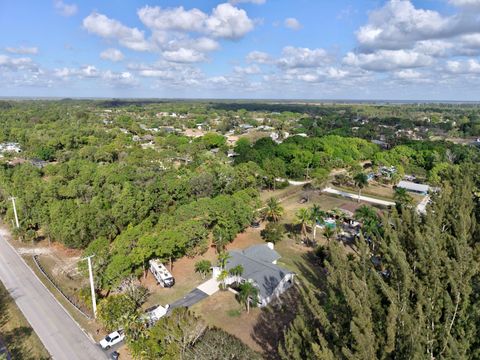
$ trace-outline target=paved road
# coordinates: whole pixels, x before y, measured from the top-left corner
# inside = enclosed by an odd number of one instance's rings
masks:
[[[54,298],[16,252],[9,244],[5,238],[5,232],[0,229],[0,279],[12,296],[20,309],[54,360],[89,360],[106,359],[106,356],[97,345],[90,340],[58,302]]]

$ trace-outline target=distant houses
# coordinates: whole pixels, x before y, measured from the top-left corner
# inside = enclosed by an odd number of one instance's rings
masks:
[[[19,153],[22,151],[21,147],[19,143],[11,142],[6,142],[4,143],[0,143],[0,157],[3,157],[5,154],[10,153]]]

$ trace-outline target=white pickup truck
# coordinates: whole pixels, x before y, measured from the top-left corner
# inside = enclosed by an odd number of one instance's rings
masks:
[[[124,340],[125,336],[124,332],[123,330],[119,330],[113,332],[109,334],[103,339],[99,342],[102,349],[108,350],[108,349]]]

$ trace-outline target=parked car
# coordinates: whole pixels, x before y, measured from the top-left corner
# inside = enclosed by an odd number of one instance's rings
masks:
[[[120,353],[116,351],[115,351],[113,352],[112,352],[110,357],[112,358],[110,359],[117,360],[118,360],[120,356]]]
[[[103,349],[108,350],[108,349],[124,340],[125,336],[123,330],[119,330],[109,334],[103,339],[100,341],[100,345]]]
[[[254,220],[253,222],[252,220],[251,227],[254,228],[259,228],[260,226],[260,221],[256,220]]]

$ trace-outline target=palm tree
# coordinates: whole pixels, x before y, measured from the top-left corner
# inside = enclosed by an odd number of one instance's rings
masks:
[[[326,238],[328,243],[330,243],[330,240],[334,237],[335,233],[335,230],[331,228],[333,227],[327,226],[325,226],[324,233],[325,238]]]
[[[228,259],[232,258],[231,257],[231,255],[227,252],[223,252],[219,253],[217,258],[218,262],[218,266],[223,270],[225,269]]]
[[[234,277],[235,277],[235,282],[238,283],[240,282],[240,278],[242,275],[244,271],[244,269],[242,265],[237,265],[229,270],[229,274]]]
[[[355,211],[355,219],[362,223],[362,228],[364,233],[372,235],[378,231],[379,223],[379,218],[375,211],[370,206],[363,205]]]
[[[368,178],[366,174],[362,172],[360,172],[355,175],[353,179],[355,183],[355,185],[358,189],[358,202],[360,202],[361,190],[367,186],[368,186]]]
[[[308,237],[307,236],[307,222],[308,224],[311,218],[309,210],[305,208],[302,208],[297,211],[296,215],[297,219],[297,224],[301,224],[301,233],[304,238]]]
[[[374,209],[369,206],[365,205],[363,205],[356,209],[355,214],[354,216],[356,220],[363,222],[367,221],[371,221],[373,219],[379,220],[378,219],[377,215]]]
[[[224,269],[219,273],[219,274],[217,277],[217,281],[219,281],[221,283],[220,288],[223,290],[225,290],[227,287],[226,281],[229,277],[230,276],[228,271]]]
[[[200,273],[203,280],[211,271],[212,265],[210,261],[208,260],[199,260],[195,265],[195,272]]]
[[[269,221],[278,222],[282,215],[284,210],[282,206],[281,208],[280,202],[276,198],[272,197],[267,202],[265,207],[263,211],[263,215],[264,219],[268,219]]]
[[[326,217],[326,213],[316,204],[310,209],[310,219],[312,222],[312,235],[314,243],[316,240],[316,236],[317,222],[319,221],[324,224],[324,218]]]
[[[241,302],[242,303],[246,305],[247,313],[249,313],[250,305],[251,300],[254,304],[257,302],[258,294],[258,289],[251,283],[247,281],[240,286],[239,298]]]

